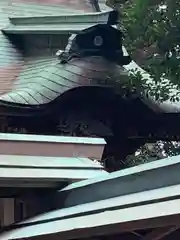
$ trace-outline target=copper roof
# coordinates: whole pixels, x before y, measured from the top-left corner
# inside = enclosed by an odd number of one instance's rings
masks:
[[[12,103],[35,105],[48,103],[57,98],[61,94],[69,89],[81,86],[94,84],[96,85],[106,76],[108,77],[114,71],[114,67],[112,67],[109,74],[109,63],[101,59],[94,58],[85,60],[72,61],[66,66],[60,64],[56,57],[51,55],[30,57],[23,55],[17,47],[11,43],[10,39],[1,32],[0,35],[0,47],[1,51],[0,64],[0,86],[1,100]],[[8,3],[4,0],[1,5],[1,15],[2,15],[0,27],[3,28],[10,23],[8,17],[21,14],[20,11],[23,10],[23,16],[29,15],[34,16],[40,16],[42,12],[46,16],[50,14],[55,15],[61,13],[62,15],[61,9],[67,9],[72,10],[67,13],[75,13],[77,9],[81,15],[82,11],[91,12],[96,11],[93,7],[92,1],[88,0],[80,1],[63,1],[57,0],[51,1],[43,0],[39,1],[35,0],[30,1],[18,0],[11,1]],[[99,65],[98,69],[96,69],[95,64]]]
[[[60,64],[52,54],[40,56],[37,55],[29,61],[29,56],[25,56],[12,42],[7,36],[0,32],[0,84],[1,104],[10,103],[24,105],[36,105],[36,106],[49,103],[68,90],[81,86],[96,85],[102,85],[102,81],[106,82],[106,79],[117,77],[118,67],[103,59],[92,57],[88,59],[73,60],[65,66]],[[62,14],[66,15],[74,13],[83,14],[87,11],[89,13],[95,11],[92,1],[81,1],[80,5],[78,1],[64,1],[56,0],[49,2],[44,0],[38,1],[35,0],[31,1],[19,0],[7,2],[6,0],[2,0],[0,8],[1,19],[0,26],[2,30],[9,24],[8,16],[21,16],[21,15],[30,17],[39,16],[44,16]],[[157,111],[168,112],[179,112],[180,110],[179,105],[175,103],[172,104],[166,103],[161,104],[161,106],[153,100],[149,108],[153,108],[157,107]],[[149,99],[145,99],[143,104],[148,105]],[[105,6],[104,1],[100,1],[100,7]],[[65,12],[62,12],[63,8]]]
[[[94,11],[93,1],[89,0],[10,0],[9,5],[10,9],[8,10],[11,10],[13,14],[18,15],[26,15],[30,14],[34,16],[35,15],[42,15],[40,14],[47,15],[63,14],[72,13],[95,12]]]
[[[80,87],[80,86],[97,85],[101,83],[103,79],[107,79],[113,76],[117,72],[116,65],[105,60],[101,58],[96,57],[86,58],[88,59],[71,60],[68,65],[63,65],[59,63],[60,62],[55,60],[47,61],[42,61],[42,64],[38,67],[34,69],[31,69],[31,66],[26,65],[26,69],[21,73],[14,83],[14,90],[8,93],[1,96],[0,99],[5,101],[10,102],[21,104],[38,105],[42,104],[46,104],[56,99],[63,93],[73,88]],[[95,67],[98,66],[98,69]]]
[[[56,196],[57,198],[57,210],[47,212],[33,218],[28,219],[22,222],[9,227],[12,231],[6,232],[0,236],[1,240],[18,239],[44,239],[45,235],[49,239],[58,239],[59,236],[65,239],[76,239],[87,237],[109,235],[114,233],[137,232],[141,235],[149,234],[153,228],[175,226],[170,230],[176,231],[180,217],[180,212],[178,207],[180,203],[179,196],[180,189],[178,168],[180,167],[179,155],[178,157],[172,157],[170,163],[166,159],[144,164],[134,167],[83,181],[71,184],[58,192]],[[171,174],[167,179],[167,173]],[[62,206],[62,197],[64,201]],[[139,231],[141,229],[144,231]]]

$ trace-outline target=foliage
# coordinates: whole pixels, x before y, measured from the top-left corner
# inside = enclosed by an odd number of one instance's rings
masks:
[[[135,154],[129,155],[126,159],[125,164],[124,162],[124,167],[128,167],[138,165],[140,164],[158,160],[160,159],[167,158],[178,155],[180,155],[180,143],[175,141],[171,142],[157,141],[159,142],[151,143],[147,143],[139,149],[137,150]]]
[[[136,63],[148,72],[149,72],[152,78],[152,82],[148,82],[148,79],[143,79],[140,73],[138,71],[136,74],[132,73],[131,78],[131,84],[139,88],[143,87],[150,95],[156,98],[156,100],[163,101],[169,100],[174,101],[179,101],[180,91],[180,30],[180,1],[176,0],[127,0],[120,0],[114,1],[109,0],[111,6],[113,5],[120,10],[120,27],[123,31],[125,36],[124,43],[126,48]],[[167,142],[159,141],[151,144],[146,144],[137,151],[135,155],[128,156],[126,160],[126,167],[138,164],[144,162],[151,161],[180,154],[180,142]]]
[[[138,64],[150,73],[153,80],[153,84],[147,84],[145,80],[143,83],[148,90],[148,93],[161,101],[168,100],[175,101],[179,100],[180,90],[179,92],[180,62],[180,36],[179,32],[180,28],[180,2],[167,0],[162,1],[158,0],[157,1],[149,0],[134,0],[129,1],[117,1],[125,3],[120,6],[121,25],[125,34],[125,40],[124,42],[126,47],[133,58]]]

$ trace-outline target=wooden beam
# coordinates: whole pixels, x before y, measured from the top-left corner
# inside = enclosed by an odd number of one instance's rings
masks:
[[[167,227],[154,229],[153,231],[149,233],[140,240],[160,240],[166,236],[173,232],[179,228],[179,226],[169,226]]]
[[[3,198],[2,201],[3,205],[2,205],[3,207],[2,212],[3,210],[2,222],[2,226],[7,226],[13,223],[14,223],[14,198]]]

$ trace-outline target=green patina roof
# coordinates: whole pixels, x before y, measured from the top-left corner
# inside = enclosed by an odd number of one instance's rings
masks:
[[[64,16],[64,15],[53,16],[49,16],[43,15],[45,16],[27,17],[22,16],[8,18],[10,19],[10,24],[8,24],[4,29],[3,27],[3,31],[7,33],[20,34],[30,34],[39,33],[43,34],[47,33],[54,34],[74,33],[78,33],[80,31],[90,27],[96,24],[101,23],[105,24],[106,23],[108,19],[109,11],[105,11],[107,12],[94,13],[79,15],[81,14],[72,14]]]
[[[111,79],[111,77],[114,77],[119,74],[119,70],[115,64],[105,60],[106,59],[100,59],[97,57],[92,57],[90,62],[88,58],[89,63],[87,63],[85,58],[85,64],[80,60],[72,60],[69,64],[63,65],[59,61],[55,59],[50,61],[42,61],[41,65],[37,69],[36,64],[37,62],[34,63],[34,69],[32,64],[22,72],[17,79],[14,84],[14,90],[8,93],[1,96],[0,99],[7,102],[18,103],[16,104],[34,105],[47,104],[54,100],[63,93],[73,88],[91,85],[95,86],[102,85],[106,85],[106,79]],[[97,72],[96,66],[98,65],[99,70]],[[89,72],[87,75],[87,71]]]
[[[97,11],[94,4],[92,3],[95,1],[87,0],[76,0],[72,1],[64,0],[40,0],[42,1],[34,0],[20,0],[16,1],[14,0],[10,0],[9,7],[8,5],[7,12],[9,12],[10,17],[11,16],[39,16],[43,15],[49,16],[62,14],[63,15],[72,14],[76,13],[81,14],[93,12]],[[101,11],[105,11],[110,9],[106,4],[106,0],[99,0],[99,6]]]
[[[27,25],[14,25],[12,24],[3,29],[4,32],[8,34],[64,34],[77,33],[94,25],[95,24],[88,24],[84,23],[76,24],[72,23],[74,24],[52,24],[49,26],[45,25],[47,24]]]
[[[91,73],[94,79],[97,79],[94,82],[83,72],[81,60],[76,64],[61,65],[54,54],[53,57],[51,52],[41,55],[36,54],[31,56],[31,50],[29,55],[20,53],[16,47],[6,40],[6,48],[4,48],[4,56],[8,57],[7,53],[8,47],[12,48],[11,53],[13,57],[15,52],[19,53],[17,57],[11,61],[9,65],[13,65],[15,63],[19,69],[15,76],[11,76],[11,82],[9,78],[9,89],[14,80],[14,89],[12,92],[4,89],[4,92],[8,92],[8,94],[4,94],[0,97],[1,101],[20,104],[24,104],[37,105],[51,102],[62,93],[72,88],[92,84],[98,85],[102,83],[102,77],[109,76],[109,74],[104,66],[104,63],[100,64],[102,67],[100,74],[93,66]],[[3,2],[5,5],[2,10],[3,18],[6,19],[6,24],[2,25],[2,30],[7,33],[25,34],[29,36],[32,34],[67,34],[85,29],[100,22],[103,23],[107,22],[109,12],[106,7],[106,12],[101,12],[97,13],[91,5],[88,0],[82,2],[82,6],[66,6],[63,4],[43,4],[43,0],[41,4],[38,3],[34,0],[26,2],[22,1],[12,1],[11,4],[7,5]],[[86,9],[82,7],[84,2],[89,7]],[[5,41],[4,35],[1,35],[0,40]],[[104,1],[101,1],[101,6],[105,6]],[[26,45],[27,50],[30,45]],[[69,9],[65,12],[60,10],[64,10]],[[8,22],[7,16],[10,18]]]
[[[29,15],[24,14],[20,15],[11,15],[9,16],[10,24],[9,24],[3,28],[3,31],[7,33],[23,34],[44,33],[62,33],[67,32],[69,33],[78,32],[82,30],[92,26],[98,23],[106,23],[108,19],[109,13],[110,10],[101,12],[91,12],[87,13],[77,12],[76,11],[65,14],[62,14],[62,12],[57,13],[52,11],[52,15],[47,15],[46,12],[44,14],[38,15],[35,14]]]
[[[57,157],[41,156],[37,156],[17,155],[1,155],[0,158],[1,159],[0,164],[0,168],[4,168],[8,167],[15,168],[24,168],[41,169],[39,168],[46,169],[46,168],[53,169],[62,169],[71,170],[76,168],[77,170],[80,169],[85,171],[86,173],[86,170],[103,170],[103,167],[101,165],[94,162],[91,159],[83,157]],[[104,175],[108,175],[108,173],[104,171],[103,171]]]
[[[23,134],[13,134],[1,133],[0,136],[0,141],[14,141],[33,142],[38,142],[57,143],[64,143],[81,144],[100,145],[105,145],[106,143],[104,139],[100,138],[92,138],[80,137],[58,136],[37,135]]]
[[[116,231],[115,233],[127,231],[142,228],[142,220],[146,219],[144,226],[158,227],[160,222],[156,220],[160,217],[161,223],[168,226],[170,218],[166,221],[166,217],[172,215],[173,217],[179,213],[178,205],[179,203],[179,175],[178,173],[180,165],[179,156],[172,157],[170,162],[165,159],[150,163],[145,164],[125,170],[118,171],[115,173],[108,174],[103,177],[97,177],[92,180],[87,180],[72,184],[59,192],[59,200],[57,203],[57,210],[52,211],[29,219],[15,225],[16,230],[2,234],[0,239],[18,239],[36,237],[43,237],[49,234],[50,239],[54,239],[52,235],[68,239],[75,237],[84,238],[84,229],[87,236],[96,236],[98,228],[100,234],[104,233],[106,236],[109,225],[108,233]],[[60,199],[64,198],[63,207]],[[96,230],[88,232],[89,228]],[[146,210],[144,215],[142,209]],[[176,217],[173,221],[177,223]],[[161,218],[165,216],[164,221]],[[74,235],[80,233],[83,235]],[[139,222],[139,226],[135,225]],[[170,206],[173,206],[172,210]]]

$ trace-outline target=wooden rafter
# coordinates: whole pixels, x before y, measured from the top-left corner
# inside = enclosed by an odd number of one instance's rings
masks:
[[[167,226],[169,227],[159,228],[152,230],[153,231],[149,233],[140,240],[160,240],[164,238],[166,236],[173,232],[179,228],[179,226]]]

